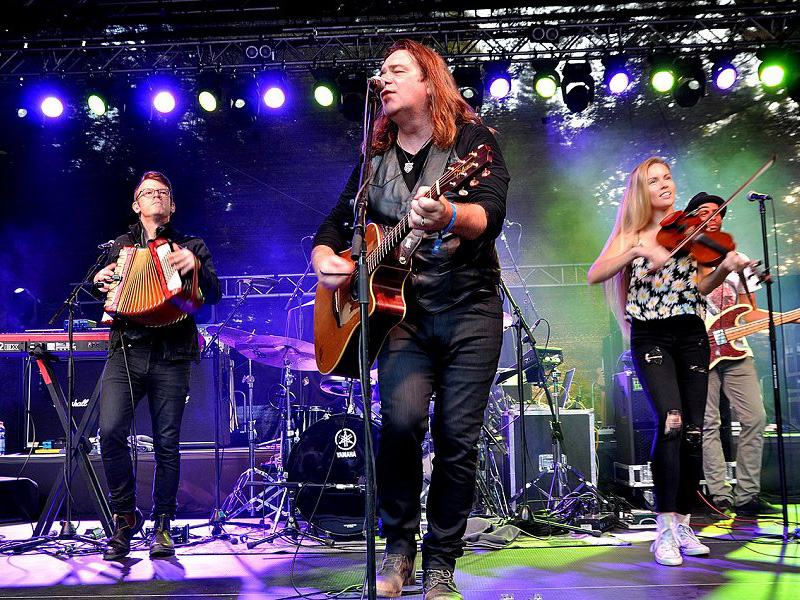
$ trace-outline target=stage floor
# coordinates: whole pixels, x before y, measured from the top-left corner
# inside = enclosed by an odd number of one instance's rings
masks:
[[[800,543],[767,539],[765,534],[782,532],[774,519],[734,525],[730,522],[702,528],[700,535],[712,550],[710,558],[687,558],[681,568],[656,565],[648,548],[655,531],[646,530],[602,536],[598,539],[587,536],[556,536],[540,539],[523,535],[501,550],[469,547],[458,565],[456,579],[466,599],[501,599],[531,600],[539,595],[542,600],[578,599],[701,598],[797,598],[800,588]],[[229,525],[230,540],[197,540],[178,549],[175,559],[150,561],[146,549],[134,551],[124,562],[105,563],[98,554],[72,555],[51,551],[0,556],[0,598],[169,598],[196,599],[359,598],[365,563],[365,541],[336,542],[331,548],[306,539],[300,547],[282,539],[247,550],[245,541],[261,538],[263,531]],[[1,526],[2,542],[31,536],[30,524]],[[421,599],[419,585],[407,588],[404,598]],[[191,530],[200,537],[209,534],[207,525]],[[92,528],[96,523],[86,521],[79,524],[79,533]],[[800,510],[794,504],[789,517],[797,523]],[[179,520],[178,525],[203,523]]]

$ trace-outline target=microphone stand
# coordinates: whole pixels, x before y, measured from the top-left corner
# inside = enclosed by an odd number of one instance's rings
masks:
[[[357,295],[360,308],[360,319],[359,376],[363,393],[370,389],[369,362],[369,333],[368,328],[370,295],[369,290],[369,275],[366,263],[367,248],[364,240],[366,233],[366,213],[369,200],[369,185],[373,177],[372,161],[374,154],[372,145],[374,122],[380,100],[368,81],[363,121],[363,140],[364,158],[360,173],[358,191],[354,205],[354,228],[351,255],[352,261],[357,261],[356,272]],[[377,596],[376,581],[375,531],[375,488],[374,455],[371,426],[371,404],[365,397],[363,414],[364,420],[365,462],[365,502],[366,576],[367,597],[371,600],[375,600]]]
[[[541,382],[551,414],[551,433],[553,449],[553,483],[556,487],[557,498],[562,498],[566,483],[562,478],[563,472],[561,463],[563,434],[557,406],[554,402],[545,378],[544,367],[531,329],[524,317],[522,310],[513,297],[505,282],[501,276],[500,286],[508,301],[514,316],[512,325],[516,334],[516,371],[519,406],[520,433],[522,449],[522,504],[518,505],[514,522],[519,528],[529,532],[534,529],[533,525],[548,525],[599,537],[602,532],[587,530],[559,522],[533,517],[528,504],[528,491],[532,484],[527,479],[527,464],[528,460],[524,405],[523,370],[523,330],[532,349],[537,370],[537,382]],[[515,258],[509,246],[504,230],[501,230],[501,238],[505,245],[515,271],[523,284],[524,291],[530,305],[537,317],[534,327],[541,321],[523,279]],[[551,501],[552,495],[548,495]]]
[[[768,317],[768,327],[769,335],[774,408],[776,425],[778,466],[780,497],[782,508],[783,531],[782,538],[784,542],[789,541],[788,520],[788,505],[786,475],[785,452],[783,433],[783,424],[781,400],[778,373],[778,361],[775,324],[773,312],[772,276],[765,277]],[[765,273],[770,274],[766,218],[765,200],[772,199],[767,196],[757,198],[759,206]],[[797,536],[799,530],[795,530],[794,535]]]

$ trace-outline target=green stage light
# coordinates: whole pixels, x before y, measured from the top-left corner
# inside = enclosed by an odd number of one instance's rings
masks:
[[[198,102],[200,106],[204,111],[209,112],[213,112],[217,110],[219,102],[216,95],[212,92],[208,90],[201,90],[198,95]]]
[[[785,69],[781,64],[770,64],[759,69],[759,77],[761,82],[767,87],[775,87],[780,86],[783,82],[786,74]]]
[[[660,69],[660,70],[654,71],[651,77],[651,84],[655,90],[661,93],[669,92],[672,88],[674,86],[675,80],[674,74],[669,70]]]
[[[316,101],[320,106],[327,107],[331,106],[334,101],[334,93],[329,85],[323,84],[317,84],[314,89],[314,97]]]
[[[544,98],[550,98],[555,95],[561,83],[561,79],[556,70],[559,61],[554,60],[542,59],[533,62],[533,66],[536,71],[534,78],[533,85],[534,89],[538,95]]]
[[[106,113],[107,109],[107,104],[104,98],[98,94],[93,93],[88,96],[87,101],[87,105],[90,111],[94,114],[98,116],[102,116]]]

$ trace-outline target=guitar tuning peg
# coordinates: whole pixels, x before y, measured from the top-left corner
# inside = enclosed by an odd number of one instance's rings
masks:
[[[464,196],[468,195],[468,191],[464,189],[460,189],[462,190],[459,190],[458,195],[463,196]]]
[[[470,188],[471,187],[476,187],[478,184],[479,186],[479,181],[477,179],[473,178],[469,183]]]
[[[484,178],[488,177],[491,173],[492,172],[488,169],[484,169],[481,174],[481,177]]]

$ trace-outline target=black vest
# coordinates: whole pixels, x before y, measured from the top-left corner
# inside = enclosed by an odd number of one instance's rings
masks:
[[[429,313],[436,313],[450,307],[479,292],[496,294],[500,275],[499,261],[493,239],[464,240],[452,233],[445,235],[436,255],[431,251],[438,234],[430,231],[422,240],[412,259],[411,294],[408,300],[414,300]],[[369,216],[372,221],[381,225],[394,226],[410,209],[410,204],[418,188],[423,185],[431,185],[444,174],[445,168],[459,159],[454,149],[442,150],[432,145],[428,153],[421,175],[414,188],[410,193],[401,172],[396,153],[391,149],[373,159],[374,174],[369,193]],[[461,197],[453,194],[452,199],[460,201]],[[468,195],[463,200],[470,200]]]

